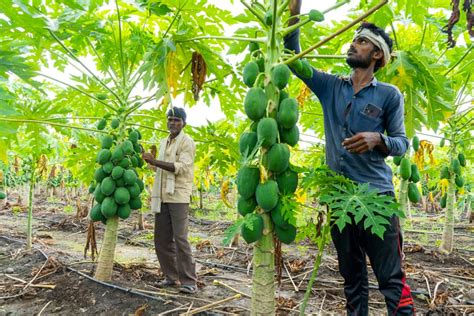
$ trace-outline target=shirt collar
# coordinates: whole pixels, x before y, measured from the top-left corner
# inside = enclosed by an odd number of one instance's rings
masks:
[[[352,86],[352,81],[350,76],[342,76],[341,79],[351,84]],[[372,80],[369,84],[370,87],[370,85],[374,86],[377,86],[378,81],[375,76],[374,76]]]

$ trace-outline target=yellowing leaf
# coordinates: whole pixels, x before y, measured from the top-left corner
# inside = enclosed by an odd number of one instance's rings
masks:
[[[0,140],[0,161],[2,161],[5,163],[3,164],[8,164],[7,149],[8,149],[6,141]]]
[[[441,179],[440,182],[441,191],[441,195],[444,195],[447,191],[448,186],[449,184],[449,180],[447,179]]]
[[[305,203],[307,199],[307,195],[306,191],[302,191],[304,190],[300,188],[299,187],[295,194],[296,196],[296,201],[299,203],[303,204]]]
[[[177,65],[176,55],[175,52],[171,51],[167,56],[166,65],[166,80],[169,91],[173,97],[177,97],[177,92],[179,73]]]
[[[226,180],[222,183],[221,190],[221,199],[227,207],[232,208],[232,206],[227,197],[227,196],[229,192],[229,188],[230,180]]]

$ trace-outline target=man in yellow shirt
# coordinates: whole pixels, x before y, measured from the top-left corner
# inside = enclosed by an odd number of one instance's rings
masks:
[[[151,209],[155,214],[155,224],[154,235],[155,249],[165,280],[161,282],[159,286],[180,286],[180,292],[192,294],[197,292],[195,264],[187,237],[188,231],[188,213],[193,181],[194,170],[195,144],[191,137],[185,134],[183,129],[186,125],[186,114],[183,108],[174,107],[167,112],[167,126],[170,134],[165,138],[161,140],[158,158],[156,161],[151,153],[143,153],[143,159],[149,164],[157,168],[152,194]]]

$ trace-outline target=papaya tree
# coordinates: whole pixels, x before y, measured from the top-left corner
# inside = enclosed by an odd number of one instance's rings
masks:
[[[152,1],[142,1],[135,3],[113,1],[113,8],[105,7],[103,1],[91,1],[86,4],[76,1],[52,1],[47,4],[35,4],[23,3],[18,7],[11,0],[4,12],[11,22],[11,30],[22,26],[32,38],[22,42],[26,51],[35,52],[24,57],[39,62],[44,67],[50,67],[46,55],[53,59],[55,72],[67,72],[71,75],[56,76],[42,68],[34,73],[45,82],[52,82],[63,88],[54,91],[55,105],[69,107],[68,115],[53,115],[40,120],[36,119],[30,120],[9,115],[0,118],[3,122],[57,126],[62,128],[65,135],[70,134],[76,142],[69,159],[83,164],[83,181],[93,179],[90,190],[94,190],[97,203],[90,213],[92,220],[102,220],[106,225],[104,240],[95,276],[99,280],[110,280],[117,237],[118,217],[128,217],[130,209],[139,209],[141,205],[140,193],[143,189],[139,170],[143,163],[140,157],[141,147],[138,141],[141,135],[152,136],[156,133],[162,137],[164,131],[155,127],[155,122],[163,122],[166,109],[181,93],[186,103],[193,105],[204,90],[220,85],[231,70],[218,53],[221,48],[221,44],[207,45],[185,40],[189,37],[194,37],[197,23],[206,23],[209,32],[221,32],[222,28],[218,23],[225,19],[232,21],[228,13],[208,4],[204,1],[198,4],[190,2],[174,1],[158,4]],[[92,134],[85,137],[74,133],[69,130],[81,130]],[[195,15],[196,11],[207,7],[209,15]],[[232,101],[230,92],[223,96],[217,91],[214,95]],[[161,104],[152,111],[143,108],[157,103]],[[214,76],[208,85],[205,80],[208,72]],[[16,41],[15,34],[11,32],[8,39],[12,42]],[[100,150],[95,149],[100,141]],[[99,165],[92,169],[96,161]],[[86,145],[80,142],[87,139]]]
[[[465,179],[463,175],[463,170],[467,164],[467,160],[464,152],[467,151],[470,144],[469,141],[472,137],[472,122],[473,118],[472,108],[461,110],[460,105],[455,105],[453,113],[448,119],[446,129],[446,140],[448,143],[448,150],[447,159],[440,170],[440,175],[441,183],[446,182],[447,192],[442,196],[440,201],[441,207],[445,209],[445,219],[442,238],[439,250],[443,253],[448,254],[452,252],[454,244],[454,228],[457,190],[461,190],[465,184]],[[468,75],[462,87],[458,92],[455,101],[458,104],[470,96],[464,95],[466,88],[470,85],[469,82],[470,75]]]
[[[287,88],[291,74],[288,64],[302,76],[308,78],[312,76],[313,69],[307,60],[299,59],[309,52],[307,51],[297,56],[283,50],[283,37],[298,27],[308,23],[322,21],[324,17],[321,12],[313,10],[296,26],[286,27],[282,20],[287,11],[288,2],[272,0],[261,3],[244,4],[248,10],[247,14],[254,17],[262,28],[254,34],[264,33],[264,37],[234,37],[226,39],[248,42],[249,57],[243,71],[243,82],[249,89],[244,99],[243,109],[249,120],[248,129],[240,135],[239,146],[241,162],[237,178],[237,186],[239,197],[236,210],[245,217],[230,228],[228,238],[240,228],[243,239],[250,244],[255,243],[253,249],[252,302],[251,314],[275,314],[275,253],[280,247],[280,243],[292,243],[295,239],[297,231],[296,222],[295,192],[298,185],[298,168],[290,163],[291,147],[297,146],[299,138],[299,129],[297,125],[299,114],[298,101],[288,95]],[[348,214],[352,211],[357,212],[357,221],[367,220],[366,227],[371,228],[374,233],[383,235],[383,225],[389,223],[380,216],[373,216],[374,208],[366,206],[365,201],[362,208],[355,206],[360,199],[360,191],[366,193],[367,187],[356,192],[357,199],[349,199],[349,204],[336,206],[336,222],[341,230],[350,219]],[[341,195],[347,194],[351,196],[355,193],[348,191],[340,195],[334,194],[334,201],[330,196],[324,202],[328,204],[341,200]],[[387,211],[388,214],[398,213],[395,207]],[[327,239],[329,223],[323,235]],[[320,245],[321,252],[327,242],[323,241]],[[358,23],[354,20],[345,30]],[[377,7],[364,15],[366,16],[375,11]],[[385,203],[374,203],[379,207]],[[372,193],[369,198],[375,197],[376,193]]]
[[[47,169],[47,156],[52,156],[61,145],[56,142],[54,137],[57,132],[52,128],[42,125],[35,124],[31,125],[25,124],[20,124],[24,121],[32,121],[36,119],[40,119],[46,115],[60,115],[66,112],[66,109],[55,106],[53,102],[45,97],[43,93],[36,89],[35,90],[23,83],[17,83],[9,86],[5,84],[3,87],[5,94],[0,106],[0,112],[8,113],[9,118],[4,120],[8,120],[8,133],[4,133],[1,137],[9,143],[3,150],[13,152],[23,157],[20,167],[28,186],[27,203],[27,249],[31,249],[33,232],[32,233],[33,210],[35,185],[41,181],[41,176],[44,175]],[[4,97],[7,95],[11,97]]]

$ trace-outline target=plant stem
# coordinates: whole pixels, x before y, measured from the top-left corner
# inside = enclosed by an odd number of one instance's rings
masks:
[[[320,54],[316,55],[308,55],[304,58],[311,59],[345,59],[348,57],[345,55],[329,55]]]
[[[444,76],[448,75],[449,73],[461,63],[470,52],[472,50],[473,46],[474,45],[470,45],[469,49],[468,49],[460,59],[449,69],[444,74]]]
[[[348,30],[349,29],[368,16],[372,14],[386,4],[389,0],[381,0],[377,5],[373,7],[363,14],[351,22],[334,33],[330,35],[324,39],[298,54],[286,60],[283,64],[290,64],[296,60],[306,55],[310,52],[319,47],[323,45],[327,42]]]
[[[28,212],[27,221],[27,234],[26,249],[29,250],[32,248],[32,214],[33,210],[32,210],[34,194],[35,178],[36,161],[34,157],[33,157],[31,165],[30,164],[31,170],[31,175],[29,180],[30,184],[29,189]]]
[[[349,3],[351,1],[349,0],[343,0],[345,1],[338,2],[332,6],[322,11],[323,14],[325,14],[340,7],[345,4]]]
[[[91,98],[104,105],[110,109],[114,111],[116,111],[116,109],[108,104],[99,99],[85,91],[72,85],[57,79],[41,73],[38,73],[38,75],[42,76],[49,79],[57,82],[67,86]]]
[[[166,133],[167,135],[168,132],[164,130],[155,128],[154,127],[150,127],[145,125],[133,123],[129,124],[126,125],[130,126],[134,126],[138,127],[152,130],[157,131],[164,133]]]
[[[178,8],[178,9],[173,18],[173,19],[166,30],[163,36],[162,37],[162,38],[166,38],[166,37],[172,26],[176,20],[180,13],[182,9],[183,8]]]
[[[104,62],[100,55],[96,50],[92,44],[88,37],[86,37],[86,40],[89,46],[92,50],[103,66],[106,70],[110,77],[114,82],[116,86],[119,86],[119,84],[117,81],[118,76],[116,76],[116,73],[112,66],[108,67]],[[112,71],[115,75],[115,76],[111,73],[110,69],[112,69]]]
[[[305,315],[306,306],[311,293],[312,287],[318,273],[325,247],[327,243],[328,237],[330,233],[331,221],[331,214],[332,213],[328,212],[326,220],[326,224],[324,225],[318,246],[318,254],[314,264],[313,270],[304,296],[303,302],[300,309],[300,316]]]
[[[88,131],[102,133],[107,133],[106,131],[102,131],[100,130],[81,127],[78,127],[65,124],[49,122],[50,121],[45,121],[26,119],[12,119],[8,118],[0,117],[0,121],[12,122],[21,123],[27,123],[42,124],[61,127],[75,129]]]
[[[122,34],[122,28],[120,12],[119,6],[117,0],[115,0],[117,14],[119,37],[119,46],[120,64],[122,71],[122,86],[124,87],[126,86],[127,78],[125,63],[125,61],[123,55]]]
[[[304,20],[300,20],[299,22],[292,25],[282,30],[283,37],[284,36],[286,36],[288,34],[312,21],[308,18]]]
[[[253,14],[263,25],[265,25],[264,20],[262,15],[260,14],[245,1],[244,0],[240,0],[243,5]]]
[[[284,13],[283,12],[288,6],[290,2],[290,0],[285,0],[278,9],[278,14],[276,15],[280,16]]]
[[[411,212],[409,207],[408,196],[408,180],[402,179],[401,178],[400,186],[399,201],[402,212],[406,215],[408,214],[408,217],[411,221]],[[402,223],[401,228],[403,228],[403,226],[405,219],[403,218],[401,219]]]
[[[253,251],[253,264],[252,287],[251,315],[275,315],[275,284],[274,275],[275,271],[274,254],[274,246],[272,224],[270,217],[268,213],[261,214],[264,221],[264,236],[255,244]]]
[[[390,25],[391,27],[394,39],[396,49],[399,50],[399,46],[398,41],[396,34],[395,28],[393,24],[393,23],[392,21]]]
[[[453,249],[454,231],[454,214],[456,194],[455,193],[456,187],[455,180],[455,176],[454,172],[451,172],[449,180],[447,196],[446,208],[445,217],[445,222],[443,230],[442,239],[440,247],[440,251],[444,253],[451,253]],[[452,153],[451,161],[453,160],[454,150]]]
[[[185,42],[198,40],[207,39],[213,39],[224,40],[235,41],[254,42],[266,43],[266,40],[262,38],[252,38],[236,37],[216,36],[199,36],[189,39],[188,39],[176,41],[177,43],[181,42]]]
[[[66,47],[58,37],[52,31],[48,29],[48,30],[50,34],[71,57],[72,58],[77,62],[90,74],[91,74],[94,79],[117,98],[117,100],[121,100],[120,99],[115,93],[115,92],[111,89],[99,78],[81,61],[80,60],[70,49]]]
[[[90,116],[92,117],[57,117],[45,119],[45,121],[62,120],[75,120],[73,119],[82,120],[99,120],[103,118],[101,117],[94,117]]]
[[[113,266],[114,262],[114,257],[117,239],[118,227],[119,221],[117,216],[107,219],[101,250],[98,260],[98,264],[95,273],[94,278],[100,281],[110,281],[112,277]]]

